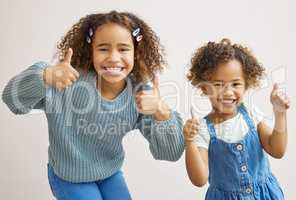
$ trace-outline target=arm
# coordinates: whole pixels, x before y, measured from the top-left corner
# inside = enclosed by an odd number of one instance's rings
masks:
[[[159,86],[158,79],[156,75],[153,81],[154,87],[150,92],[142,91],[138,92],[135,98],[138,110],[141,114],[138,120],[137,127],[144,136],[149,142],[150,151],[155,159],[161,160],[176,161],[182,156],[184,149],[184,142],[182,133],[183,121],[179,113],[170,111],[170,109],[160,97],[158,86]]]
[[[172,112],[169,119],[162,121],[157,121],[153,116],[149,115],[142,115],[141,113],[136,126],[148,141],[150,150],[154,158],[159,160],[176,161],[181,157],[184,150],[184,142],[182,132],[182,120],[178,112]]]
[[[284,94],[280,92],[278,87],[275,83],[275,85],[271,94],[271,102],[273,106],[274,115],[275,119],[275,122],[273,130],[267,126],[264,122],[260,122],[257,127],[262,145],[265,151],[273,157],[276,158],[282,158],[284,155],[286,151],[288,137],[287,132],[287,116],[286,111],[289,107],[289,101],[288,97]]]
[[[195,144],[194,140],[198,133],[198,129],[199,123],[197,120],[197,118],[193,117],[193,118],[188,120],[185,125],[184,128],[183,132],[185,140],[185,160],[187,173],[193,185],[200,187],[204,186],[207,183],[209,174],[208,165],[208,153],[207,149],[201,147],[197,147],[196,142]]]
[[[28,113],[31,109],[45,109],[46,102],[49,101],[49,95],[47,95],[47,91],[53,91],[48,89],[53,87],[57,89],[61,90],[73,84],[78,78],[79,74],[71,65],[71,59],[73,52],[71,48],[70,48],[65,56],[64,60],[56,65],[52,66],[48,66],[46,63],[42,62],[37,63],[30,67],[26,70],[21,73],[10,80],[4,89],[2,95],[2,99],[7,105],[12,112],[16,114],[24,114]],[[46,87],[46,85],[51,86],[51,87]]]
[[[198,148],[195,144],[192,143],[188,144],[187,142],[185,150],[185,155],[186,167],[187,173],[193,185],[200,187],[204,186],[207,183],[209,174],[208,165],[208,152],[206,149],[202,148]]]
[[[262,145],[265,151],[270,155],[275,158],[282,158],[284,155],[286,150],[288,137],[287,132],[287,126],[286,113],[275,113],[275,124],[273,130],[269,127],[263,122],[258,123],[258,130],[261,142]]]
[[[42,62],[39,62],[30,67],[11,79],[6,86],[3,91],[2,95],[2,99],[13,113],[18,114],[24,114],[28,113],[31,109],[44,109],[45,91],[45,85],[43,79],[43,72],[46,64]]]

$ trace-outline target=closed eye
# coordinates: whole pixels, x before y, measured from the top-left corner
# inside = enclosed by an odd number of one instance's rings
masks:
[[[214,87],[222,87],[224,85],[221,83],[214,83],[214,85],[213,83]]]
[[[101,51],[105,51],[104,52],[109,50],[106,48],[100,48],[97,50]]]
[[[240,86],[243,84],[238,82],[237,83],[233,83],[234,88],[235,87]]]
[[[118,50],[121,52],[130,51],[130,49],[128,48],[122,48]]]

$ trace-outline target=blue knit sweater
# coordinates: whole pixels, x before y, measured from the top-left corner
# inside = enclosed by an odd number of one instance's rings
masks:
[[[44,110],[48,121],[49,143],[48,151],[49,163],[54,169],[55,173],[60,177],[68,181],[75,182],[88,182],[107,178],[121,168],[124,158],[124,152],[122,144],[122,140],[126,133],[134,129],[139,129],[143,136],[148,140],[151,153],[155,159],[174,161],[178,160],[182,155],[184,148],[184,142],[182,134],[182,120],[180,116],[177,112],[173,111],[170,119],[163,121],[155,121],[151,115],[143,115],[137,112],[134,97],[134,92],[135,84],[129,77],[125,88],[114,100],[108,100],[101,96],[97,90],[96,85],[96,74],[93,70],[87,73],[80,72],[79,80],[67,89],[60,91],[52,87],[45,85],[43,78],[43,70],[48,65],[42,61],[33,65],[16,76],[9,81],[2,94],[2,98],[12,112],[16,114],[25,114],[34,109],[40,109]]]

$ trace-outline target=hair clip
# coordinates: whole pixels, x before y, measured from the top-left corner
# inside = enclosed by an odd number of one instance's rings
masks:
[[[87,43],[91,44],[89,43],[91,43],[91,39],[94,33],[93,29],[91,28],[89,28],[86,38]]]
[[[140,30],[141,32],[140,28],[136,28],[132,33],[132,35],[135,39],[137,42],[141,41],[143,37],[144,36],[140,35]]]
[[[141,35],[140,35],[136,37],[136,41],[139,42],[142,40],[143,36]]]
[[[88,35],[86,38],[87,43],[90,44],[91,43],[91,39]]]
[[[132,34],[135,38],[140,32],[140,28],[136,28],[132,33]]]
[[[92,28],[89,28],[89,36],[92,37],[94,33]]]

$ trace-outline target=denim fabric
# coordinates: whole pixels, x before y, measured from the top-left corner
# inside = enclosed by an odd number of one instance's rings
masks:
[[[124,179],[122,171],[117,172],[111,176],[105,179],[93,182],[79,183],[74,183],[66,181],[58,177],[54,172],[53,168],[48,164],[48,178],[51,189],[53,194],[57,200],[131,200],[131,197]]]
[[[210,141],[208,153],[209,157],[209,183],[210,185],[206,194],[206,200],[279,200],[283,200],[284,196],[278,182],[272,173],[269,166],[269,162],[262,148],[256,128],[245,107],[243,105],[238,108],[238,111],[242,113],[244,119],[247,123],[249,128],[249,132],[240,142],[234,143],[228,143],[217,138],[216,135],[213,123],[206,117],[207,125],[210,135]]]

